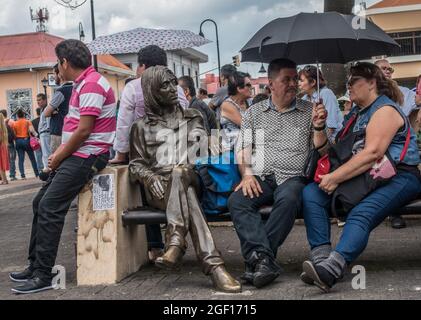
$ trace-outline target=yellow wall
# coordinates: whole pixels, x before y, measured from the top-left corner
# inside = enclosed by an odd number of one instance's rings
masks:
[[[382,29],[386,32],[400,32],[421,30],[421,11],[415,11],[411,12],[391,13],[380,14],[369,16],[372,21]]]
[[[42,71],[28,72],[30,71],[20,72],[0,73],[0,109],[7,109],[7,90],[26,89],[32,89],[32,116],[35,117],[35,111],[37,107],[36,96],[39,93],[44,93],[44,89],[40,81],[45,77],[47,78],[47,74],[52,72],[52,70],[40,70]],[[109,73],[105,74],[104,75],[110,83],[114,91],[117,100],[120,98],[126,77],[118,76]],[[47,95],[49,100],[51,99],[53,91],[51,87],[47,87]]]
[[[394,64],[391,65],[395,68],[395,73],[393,74],[393,78],[396,79],[400,79],[415,78],[419,75],[421,74],[421,60],[416,62]]]

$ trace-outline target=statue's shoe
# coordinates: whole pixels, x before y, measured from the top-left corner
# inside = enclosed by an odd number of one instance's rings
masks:
[[[157,257],[155,261],[155,265],[160,268],[162,269],[169,270],[179,269],[181,262],[185,252],[180,247],[174,246],[170,246],[166,252],[161,257]]]
[[[215,267],[212,271],[210,275],[214,286],[218,291],[220,291],[228,293],[239,293],[242,291],[242,287],[240,283],[228,273],[223,264],[219,266]]]

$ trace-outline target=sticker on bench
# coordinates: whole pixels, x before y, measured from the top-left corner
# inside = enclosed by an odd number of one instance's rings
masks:
[[[110,174],[103,174],[94,176],[93,181],[93,211],[115,210],[115,206],[114,179],[114,175]]]

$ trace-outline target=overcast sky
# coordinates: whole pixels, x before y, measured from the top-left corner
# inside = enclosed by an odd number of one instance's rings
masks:
[[[95,0],[95,7],[97,36],[109,34],[132,29],[138,27],[157,28],[185,29],[198,33],[201,21],[207,18],[211,18],[218,22],[221,52],[221,64],[231,63],[233,57],[260,28],[275,18],[289,16],[302,12],[323,12],[323,0],[201,0]],[[87,39],[91,40],[90,13],[89,1],[81,7],[75,10],[65,9],[57,6],[54,0],[0,0],[0,35],[30,32],[35,31],[36,25],[30,20],[29,8],[47,7],[50,12],[49,33],[69,38],[78,38],[78,24],[82,21]],[[214,42],[197,49],[209,55],[209,63],[201,65],[201,72],[216,68],[217,64],[216,46]],[[245,63],[239,68],[256,76],[260,65]],[[205,36],[211,41],[215,41],[215,32],[212,24],[205,24],[204,29]],[[368,6],[379,0],[367,0]]]

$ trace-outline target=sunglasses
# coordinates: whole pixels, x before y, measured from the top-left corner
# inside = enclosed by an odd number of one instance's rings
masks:
[[[348,79],[347,83],[347,87],[352,87],[358,80],[365,79],[364,77],[360,76],[352,76]]]

